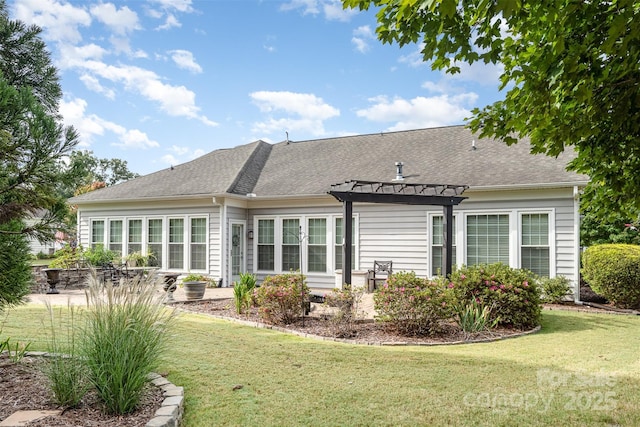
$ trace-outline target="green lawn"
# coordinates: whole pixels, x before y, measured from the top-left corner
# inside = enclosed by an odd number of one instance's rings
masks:
[[[637,400],[640,390],[640,317],[545,311],[541,333],[492,343],[433,347],[368,347],[317,341],[213,319],[200,315],[181,315],[173,336],[169,358],[161,368],[175,384],[184,386],[186,398],[185,426],[279,426],[290,425],[329,426],[416,426],[420,425],[487,426],[543,425],[556,426],[631,426],[640,424],[640,409]],[[33,343],[34,349],[43,349],[46,344],[41,325],[46,316],[44,308],[31,305],[10,311],[1,336]]]

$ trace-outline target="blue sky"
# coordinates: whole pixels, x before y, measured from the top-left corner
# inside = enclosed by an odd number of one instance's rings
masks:
[[[11,18],[39,25],[60,74],[64,96],[60,109],[66,124],[75,126],[81,135],[80,149],[92,150],[97,157],[127,159],[130,171],[145,174],[190,160],[212,150],[237,146],[259,139],[274,143],[289,138],[294,141],[349,135],[460,124],[470,115],[470,110],[498,100],[499,66],[475,64],[454,77],[430,70],[419,55],[420,46],[383,45],[375,36],[375,9],[364,12],[343,10],[340,1],[328,0],[255,1],[151,0],[120,1],[8,0]]]

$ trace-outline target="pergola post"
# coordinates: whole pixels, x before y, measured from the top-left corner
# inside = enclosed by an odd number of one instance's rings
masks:
[[[452,273],[453,255],[453,205],[445,205],[443,208],[443,239],[442,270],[444,277],[448,277]]]
[[[352,263],[352,252],[351,250],[353,238],[352,232],[353,228],[352,223],[352,201],[343,201],[343,234],[342,257],[343,262],[342,265],[342,285],[346,284],[351,285],[352,277],[352,273],[351,269]]]

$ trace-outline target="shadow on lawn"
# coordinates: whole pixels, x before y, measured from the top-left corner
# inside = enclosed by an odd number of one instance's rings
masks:
[[[579,316],[572,316],[567,314],[567,312],[553,311],[543,311],[542,318],[541,329],[537,334],[555,334],[559,332],[565,333],[598,329],[607,329],[623,327],[627,324],[628,320],[638,316],[615,314],[586,314]]]

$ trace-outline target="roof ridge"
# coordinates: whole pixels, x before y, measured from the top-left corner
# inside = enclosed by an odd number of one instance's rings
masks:
[[[226,192],[233,194],[242,194],[244,195],[252,192],[271,153],[272,145],[261,140],[258,140],[254,149],[251,154],[247,159]]]

